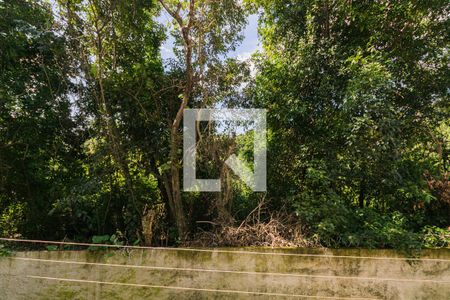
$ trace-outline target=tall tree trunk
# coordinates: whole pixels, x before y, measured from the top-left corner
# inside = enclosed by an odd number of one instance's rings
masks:
[[[171,169],[170,167],[171,176],[172,206],[171,204],[172,213],[176,221],[179,235],[182,240],[186,240],[188,229],[181,196],[180,175],[180,159],[178,153],[180,146],[180,135],[179,130],[183,116],[184,110],[188,103],[191,94],[193,82],[192,57],[192,47],[189,43],[186,47],[186,84],[184,89],[182,102],[179,108],[171,128],[170,151],[170,155]]]
[[[110,142],[110,146],[112,155],[119,167],[125,179],[125,183],[128,191],[129,199],[135,212],[139,215],[141,215],[137,207],[135,197],[132,177],[129,170],[126,154],[122,147],[120,134],[115,122],[110,103],[107,101],[104,88],[103,79],[103,43],[102,34],[97,21],[96,25],[97,45],[97,79],[99,87],[99,93],[98,98],[102,115],[107,131],[107,135]]]
[[[361,181],[360,186],[360,191],[358,199],[359,205],[360,208],[364,208],[365,192],[365,181],[363,181],[365,180]]]
[[[185,109],[191,96],[193,85],[193,74],[192,57],[193,47],[190,35],[194,20],[195,6],[195,0],[191,0],[189,6],[189,11],[187,24],[186,25],[179,13],[180,6],[179,5],[176,11],[170,9],[166,3],[162,0],[160,2],[166,11],[175,19],[179,26],[183,41],[185,53],[186,79],[185,85],[183,91],[183,98],[171,127],[170,146],[170,167],[171,181],[172,203],[170,206],[172,213],[175,219],[180,239],[183,240],[187,239],[188,229],[185,213],[182,202],[180,182],[180,159],[178,153],[180,145],[180,135],[179,130]]]
[[[220,174],[221,186],[223,191],[219,193],[217,198],[216,205],[218,216],[218,223],[222,225],[231,225],[234,221],[230,210],[231,206],[233,189],[232,186],[232,179],[229,167],[225,164],[223,160],[229,157],[235,151],[236,147],[235,140],[231,140],[233,141],[228,145],[219,143],[219,147],[223,149],[227,147],[226,151],[222,152],[222,160],[220,158],[220,154],[216,146],[214,145],[213,153],[215,153],[215,158],[214,158],[218,165],[222,165]],[[235,139],[235,137],[233,134],[233,139]]]

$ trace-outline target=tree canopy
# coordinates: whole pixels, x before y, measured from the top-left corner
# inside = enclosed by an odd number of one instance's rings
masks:
[[[154,245],[239,245],[418,248],[423,247],[447,247],[450,242],[450,89],[449,53],[450,5],[446,0],[368,1],[336,0],[248,0],[244,1],[172,0],[63,0],[53,1],[3,0],[0,4],[0,236]],[[223,163],[233,152],[253,167],[253,130],[243,132],[215,122],[198,122],[197,178],[220,178],[223,191],[215,193],[182,192],[182,160],[183,112],[189,108],[218,108],[263,108],[267,110],[267,192],[253,192]],[[259,32],[262,48],[247,60],[238,60],[228,55],[241,43],[248,16],[258,14]],[[173,40],[174,59],[161,58],[161,45],[170,35]],[[158,18],[162,13],[168,17],[169,24],[161,24]]]

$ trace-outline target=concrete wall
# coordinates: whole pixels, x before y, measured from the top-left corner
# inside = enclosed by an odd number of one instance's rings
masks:
[[[0,257],[0,299],[189,299],[283,299],[287,298],[318,299],[450,299],[450,250],[424,251],[419,259],[410,260],[393,251],[380,250],[256,249],[224,249],[206,250],[152,249],[125,251],[63,251],[19,252],[7,257]]]

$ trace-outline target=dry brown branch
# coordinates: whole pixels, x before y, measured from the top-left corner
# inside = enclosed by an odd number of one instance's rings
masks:
[[[146,206],[141,220],[143,229],[142,233],[144,238],[144,242],[146,246],[152,246],[152,243],[158,222],[160,220],[165,216],[165,209],[163,204],[157,204],[150,207]]]
[[[218,227],[212,231],[202,231],[195,236],[195,239],[187,243],[188,246],[215,247],[223,246],[238,247],[254,246],[271,247],[316,247],[320,246],[318,242],[306,238],[304,233],[305,227],[292,216],[287,215],[283,216],[272,216],[267,222],[243,222],[239,227],[233,226],[228,226]]]

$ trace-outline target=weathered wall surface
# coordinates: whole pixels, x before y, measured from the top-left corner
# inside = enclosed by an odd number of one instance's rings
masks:
[[[150,249],[126,251],[64,251],[20,252],[8,257],[0,257],[0,299],[168,299],[280,299],[297,297],[303,299],[450,299],[450,250],[424,251],[419,259],[407,259],[394,251],[382,250],[345,250],[259,249],[226,249],[206,250]]]

